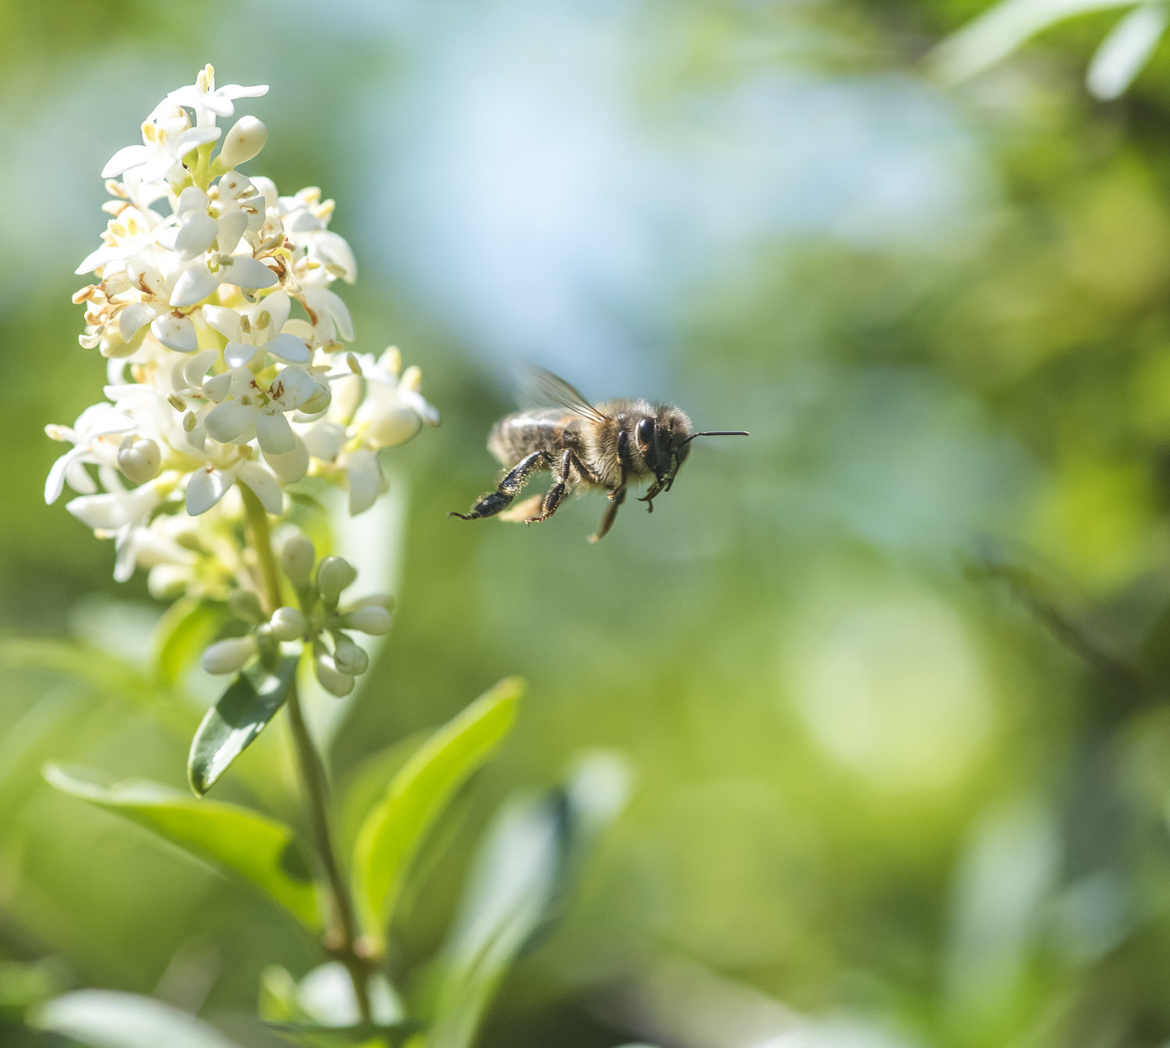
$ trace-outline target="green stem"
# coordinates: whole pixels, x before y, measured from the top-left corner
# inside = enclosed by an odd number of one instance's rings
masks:
[[[331,919],[325,945],[344,964],[350,977],[362,1017],[367,1022],[373,1022],[367,982],[368,962],[359,947],[360,939],[354,905],[339,862],[329,815],[329,787],[324,765],[311,737],[294,680],[286,701],[299,772],[308,804],[310,821],[330,900]],[[264,589],[264,600],[270,612],[281,605],[280,581],[273,550],[267,512],[256,495],[242,482],[240,486],[255,550],[259,559]]]
[[[249,528],[252,534],[254,549],[259,559],[263,589],[262,600],[267,605],[266,610],[270,615],[282,604],[280,577],[272,544],[267,512],[258,498],[247,485],[241,482],[239,486],[244,503]]]

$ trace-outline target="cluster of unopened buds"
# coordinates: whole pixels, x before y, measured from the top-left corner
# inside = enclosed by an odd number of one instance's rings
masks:
[[[347,350],[355,334],[348,309],[331,285],[354,282],[357,264],[345,239],[327,228],[335,206],[314,187],[283,197],[270,179],[237,170],[260,153],[268,131],[256,117],[241,116],[223,133],[218,121],[235,116],[235,102],[264,95],[268,87],[217,86],[210,65],[191,84],[168,94],[142,125],[142,142],[116,151],[104,168],[110,218],[100,246],[77,269],[94,280],[73,297],[86,310],[81,346],[97,350],[108,360],[105,400],[86,409],[72,426],[48,426],[48,436],[70,445],[49,470],[44,497],[53,503],[67,485],[79,494],[66,505],[72,514],[116,545],[115,578],[125,581],[137,567],[148,569],[151,592],[163,598],[178,593],[228,600],[247,566],[231,546],[245,511],[238,487],[246,487],[271,515],[282,514],[290,486],[317,481],[346,488],[350,514],[365,512],[387,488],[378,452],[407,440],[439,417],[421,395],[419,370],[403,367],[395,348],[376,356]]]
[[[356,581],[357,571],[350,562],[339,556],[327,556],[318,561],[312,541],[295,530],[280,544],[279,557],[281,568],[294,589],[299,606],[282,606],[266,617],[257,596],[249,590],[238,590],[228,604],[236,616],[250,627],[246,635],[219,640],[203,651],[202,667],[211,674],[235,674],[257,659],[266,664],[274,664],[283,644],[303,643],[312,645],[314,673],[324,690],[341,698],[353,690],[357,679],[369,668],[369,657],[350,635],[350,631],[377,637],[390,631],[392,599],[388,594],[373,594],[341,606],[342,592]]]

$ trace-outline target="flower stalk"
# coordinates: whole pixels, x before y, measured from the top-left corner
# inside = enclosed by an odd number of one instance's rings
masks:
[[[325,938],[326,948],[340,960],[348,972],[362,1019],[367,1022],[373,1021],[368,986],[369,964],[361,949],[354,905],[338,857],[329,815],[329,787],[324,765],[310,734],[294,679],[286,699],[292,740],[299,773],[309,812],[309,818],[330,904],[330,917]],[[257,496],[245,485],[240,485],[254,551],[259,560],[264,587],[264,601],[269,615],[281,605],[281,590],[267,513]]]

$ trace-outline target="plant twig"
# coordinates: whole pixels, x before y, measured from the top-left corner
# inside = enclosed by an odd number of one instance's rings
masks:
[[[325,945],[343,964],[349,974],[362,1018],[366,1023],[373,1021],[367,981],[369,970],[368,959],[362,954],[354,905],[338,858],[329,816],[329,786],[323,763],[309,732],[294,679],[286,700],[297,763],[309,810],[310,821],[330,900],[331,915]],[[281,604],[280,584],[266,511],[256,495],[245,484],[240,484],[248,521],[264,584],[264,601],[270,613]]]

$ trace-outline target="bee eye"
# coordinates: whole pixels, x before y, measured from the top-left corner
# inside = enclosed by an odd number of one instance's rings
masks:
[[[636,439],[640,449],[644,451],[651,446],[654,436],[654,421],[650,418],[642,418],[637,424],[635,433]]]

